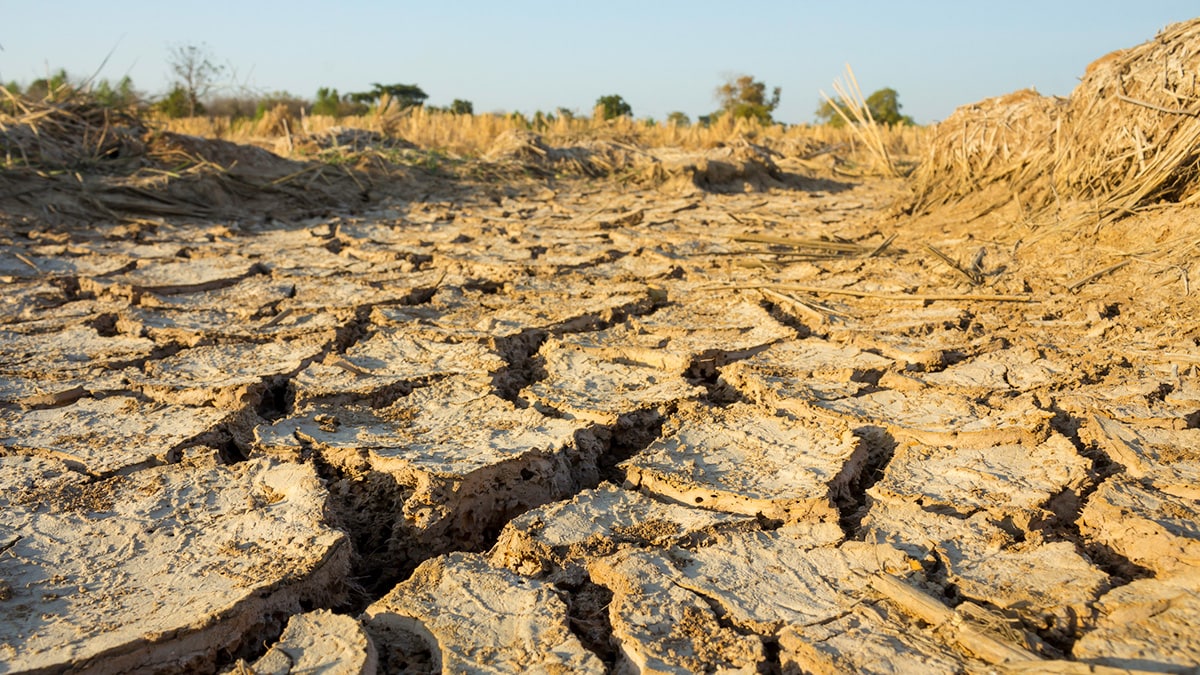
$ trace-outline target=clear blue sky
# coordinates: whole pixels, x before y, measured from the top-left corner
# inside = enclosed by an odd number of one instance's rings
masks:
[[[171,45],[205,44],[217,63],[228,65],[240,84],[264,91],[285,90],[311,98],[319,86],[333,86],[344,92],[369,89],[372,82],[419,84],[429,95],[429,104],[444,105],[456,97],[473,101],[477,112],[569,108],[588,113],[599,95],[617,93],[630,103],[636,116],[662,117],[677,109],[694,117],[714,110],[713,90],[727,74],[747,73],[783,90],[776,119],[791,123],[811,121],[822,91],[851,64],[865,93],[884,87],[897,89],[904,112],[923,124],[945,118],[958,106],[1032,85],[1044,94],[1068,95],[1089,62],[1113,50],[1145,42],[1167,24],[1200,15],[1197,0],[1027,0],[750,2],[695,0],[422,1],[368,2],[181,0],[0,1],[0,80],[27,83],[61,66],[73,75],[90,75],[112,53],[100,76],[115,80],[129,74],[138,89],[157,95],[168,87],[167,55]]]

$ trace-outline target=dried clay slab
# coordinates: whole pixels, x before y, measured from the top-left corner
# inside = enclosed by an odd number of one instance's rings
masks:
[[[68,403],[92,392],[114,391],[124,387],[118,370],[129,365],[137,364],[149,357],[155,348],[155,343],[149,339],[119,335],[105,337],[91,326],[67,326],[52,332],[21,333],[0,330],[0,403],[15,403],[27,407],[43,407]]]
[[[528,511],[507,524],[489,555],[492,563],[528,575],[535,575],[610,554],[621,547],[668,546],[693,540],[722,529],[749,526],[755,522],[752,518],[721,513],[657,501],[638,492],[620,488],[609,483],[602,483],[599,487],[583,491],[568,501],[550,504]]]
[[[489,382],[494,374],[506,368],[509,364],[498,354],[477,341],[433,340],[414,335],[404,328],[383,327],[353,345],[342,354],[331,354],[318,363],[311,363],[291,381],[297,404],[316,399],[338,399],[366,401],[425,380],[453,375],[458,377],[469,376],[483,382]]]
[[[703,597],[678,586],[674,581],[678,574],[669,559],[659,551],[626,549],[613,555],[595,560],[589,566],[590,579],[612,591],[614,595],[608,609],[613,638],[619,649],[616,672],[633,673],[689,673],[710,672],[754,674],[765,660],[763,641],[758,636],[742,634],[720,623],[718,616]]]
[[[779,323],[761,305],[743,300],[736,296],[724,296],[697,302],[693,299],[673,303],[646,316],[632,317],[624,324],[598,332],[574,334],[563,338],[568,344],[588,353],[610,360],[634,363],[679,373],[691,370],[695,375],[709,375],[722,365],[755,354],[773,343],[796,337],[795,331]]]
[[[315,311],[346,310],[365,311],[377,306],[392,305],[411,305],[426,302],[433,294],[443,275],[440,271],[431,270],[414,274],[397,273],[373,275],[366,274],[352,275],[342,274],[323,276],[297,276],[289,278],[295,285],[295,293],[279,303],[280,311],[310,312]]]
[[[1077,551],[1073,542],[1048,542],[1037,532],[1022,531],[1018,523],[1023,522],[1020,516],[995,514],[980,510],[969,516],[938,511],[938,506],[923,507],[914,502],[875,502],[861,524],[867,540],[885,542],[920,559],[935,559],[944,567],[947,582],[954,584],[963,595],[1014,613],[1026,622],[1060,638],[1069,639],[1090,616],[1092,604],[1110,586],[1109,576]]]
[[[264,317],[253,316],[237,310],[223,309],[205,309],[201,310],[131,306],[118,312],[118,329],[127,334],[145,334],[160,344],[175,343],[186,346],[194,346],[218,340],[265,341],[288,341],[319,336],[331,341],[335,339],[338,331],[355,319],[352,311],[335,312],[286,310]]]
[[[931,385],[969,390],[1026,391],[1047,386],[1063,380],[1070,372],[1070,368],[1064,364],[1046,357],[1038,350],[1030,348],[1009,348],[983,354],[952,365],[943,370],[922,375],[920,379]]]
[[[1045,438],[1051,413],[1038,406],[1036,400],[1027,395],[1003,401],[1003,406],[977,404],[970,397],[938,388],[925,388],[905,378],[885,378],[880,381],[881,386],[905,384],[904,388],[886,388],[853,397],[808,402],[780,400],[774,404],[796,416],[812,418],[840,418],[852,424],[884,428],[896,438],[909,438],[931,444],[968,443],[974,445],[1028,443]]]
[[[1139,428],[1150,427],[1183,430],[1200,425],[1200,403],[1191,398],[1192,392],[1176,386],[1174,382],[1164,381],[1153,373],[1142,371],[1131,376],[1143,378],[1117,384],[1086,387],[1059,395],[1056,400],[1064,410],[1076,416],[1086,419],[1102,417]],[[1168,389],[1172,392],[1164,396],[1163,389]]]
[[[837,546],[806,547],[792,537],[774,532],[719,533],[711,544],[692,550],[673,548],[665,550],[627,548],[588,565],[592,580],[614,591],[610,616],[621,651],[622,664],[632,672],[698,672],[706,661],[721,664],[729,672],[754,672],[763,658],[761,637],[793,636],[792,649],[799,651],[801,641],[811,645],[822,635],[820,627],[842,620],[864,602],[874,601],[868,582],[877,571],[907,571],[910,560],[891,547],[852,542]],[[898,635],[914,629],[901,617],[886,617],[881,622],[887,635]],[[911,653],[911,645],[894,645],[898,653]]]
[[[724,408],[699,404],[682,404],[664,425],[662,437],[621,465],[626,472],[627,484],[651,495],[682,504],[776,520],[836,522],[839,516],[834,501],[848,491],[870,457],[866,444],[852,434],[847,425],[831,422],[818,426],[771,415],[756,406],[740,403]]]
[[[231,286],[253,275],[262,273],[266,270],[255,262],[229,253],[220,256],[186,259],[146,259],[138,261],[136,269],[114,276],[80,279],[81,290],[99,295],[106,293],[125,296],[135,296],[145,293],[168,295],[206,291]]]
[[[596,285],[589,283],[572,283],[569,278],[555,277],[551,280],[534,279],[510,282],[493,294],[447,287],[439,290],[430,306],[402,307],[381,307],[374,311],[372,318],[375,324],[400,327],[410,331],[435,329],[440,336],[453,336],[459,339],[505,339],[531,331],[558,333],[592,329],[618,316],[649,312],[654,304],[653,294],[646,285],[623,283]]]
[[[1200,476],[1193,463],[1192,480],[1181,482],[1178,471],[1166,468],[1149,472],[1141,478],[1119,474],[1106,479],[1095,492],[1089,496],[1078,522],[1081,533],[1088,539],[1110,547],[1133,562],[1161,573],[1176,573],[1183,569],[1200,570],[1200,502],[1194,477]]]
[[[240,343],[202,346],[182,350],[166,358],[147,362],[141,371],[128,371],[127,376],[132,386],[154,400],[166,403],[194,406],[211,406],[234,410],[257,403],[263,392],[273,380],[291,376],[326,349],[329,342],[320,335],[293,340],[263,343]]]
[[[574,494],[584,485],[598,483],[597,460],[600,448],[583,424],[549,417],[529,408],[521,409],[491,393],[489,386],[451,378],[417,389],[382,409],[356,405],[313,405],[294,416],[255,429],[256,450],[270,454],[294,455],[312,452],[351,476],[386,475],[396,491],[390,498],[403,503],[394,540],[425,549],[419,560],[428,556],[428,546],[438,539],[442,546],[472,546],[482,544],[488,527],[497,527],[517,512]]]
[[[786,625],[808,625],[830,621],[845,613],[864,598],[869,578],[878,572],[907,573],[914,563],[907,555],[891,546],[849,541],[836,545],[811,546],[782,528],[772,532],[737,532],[719,533],[711,544],[691,550],[671,549],[667,554],[676,572],[673,583],[706,598],[717,606],[725,617],[743,629],[762,635],[776,635]]]
[[[964,672],[985,672],[984,664],[959,651],[953,649],[933,638],[930,631],[921,629],[905,616],[885,603],[865,601],[832,620],[808,625],[788,625],[780,632],[779,641],[782,672],[818,675],[843,675],[847,673],[890,675],[917,673],[932,675],[957,675]]]
[[[880,504],[916,503],[928,510],[965,516],[983,509],[998,518],[1009,515],[1026,521],[1054,496],[1065,490],[1073,490],[1078,494],[1090,479],[1091,461],[1081,456],[1070,440],[1052,431],[1043,441],[1032,443],[1011,443],[991,446],[959,443],[953,445],[929,444],[904,440],[897,447],[881,479],[867,491],[872,499]]]
[[[1125,668],[1159,672],[1194,672],[1200,661],[1200,633],[1195,629],[1200,623],[1200,570],[1194,567],[1180,570],[1177,574],[1156,579],[1140,579],[1114,589],[1102,596],[1097,604],[1100,615],[1095,628],[1085,633],[1074,645],[1072,655],[1078,661],[1117,668]]]
[[[552,337],[542,347],[539,354],[543,360],[546,376],[522,391],[522,398],[558,412],[567,418],[607,425],[616,424],[622,416],[639,411],[654,409],[677,401],[699,397],[704,389],[691,384],[678,372],[622,359],[609,359],[576,348]]]
[[[55,461],[36,458],[0,457],[0,507],[6,516],[0,530],[0,577],[6,597],[0,617],[0,661],[13,671],[55,672],[96,668],[109,672],[211,669],[216,655],[258,638],[258,625],[266,615],[300,613],[302,605],[338,602],[350,564],[350,547],[344,534],[325,525],[326,492],[311,466],[252,459],[229,467],[209,461],[152,468],[99,481],[87,481]]]
[[[335,614],[326,609],[291,616],[278,641],[260,658],[249,667],[255,675],[305,675],[316,673],[323,675],[374,675],[379,667],[375,646],[366,632],[356,619],[348,616]]]
[[[603,662],[583,646],[570,629],[567,606],[553,586],[489,565],[480,554],[452,553],[423,562],[410,578],[368,607],[361,618],[382,652],[390,652],[394,635],[417,635],[433,653],[433,671],[451,673],[605,673]]]
[[[0,409],[0,453],[37,455],[61,460],[74,469],[99,476],[132,471],[140,468],[178,461],[182,448],[202,443],[222,425],[241,418],[242,413],[208,407],[189,407],[146,402],[130,396],[114,396],[100,399],[84,398],[66,406],[21,412]]]
[[[721,371],[722,377],[745,395],[762,404],[779,408],[787,401],[843,398],[856,395],[871,381],[877,381],[882,373],[895,365],[892,360],[867,352],[815,338],[781,342],[747,359],[725,366]]]
[[[1200,429],[1188,428],[1180,429],[1124,423],[1101,413],[1087,417],[1080,430],[1081,441],[1095,443],[1111,461],[1124,467],[1124,474],[1134,478],[1141,478],[1153,474],[1157,484],[1166,489],[1165,482],[1174,482],[1182,488],[1189,483],[1192,487],[1176,494],[1181,497],[1196,499],[1200,497]],[[1171,481],[1170,474],[1176,474],[1175,480]]]

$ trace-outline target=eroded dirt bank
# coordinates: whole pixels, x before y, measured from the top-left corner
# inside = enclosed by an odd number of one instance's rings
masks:
[[[1200,532],[1200,385],[1195,303],[1185,267],[1156,265],[1151,255],[1090,279],[1113,255],[1200,233],[1193,209],[1162,209],[1093,228],[1062,229],[1007,218],[895,217],[899,181],[806,179],[780,170],[775,185],[748,185],[736,174],[720,185],[651,187],[578,179],[466,185],[434,180],[360,214],[260,223],[179,218],[64,230],[25,221],[2,237],[0,377],[0,672],[181,672],[235,667],[287,673],[323,665],[333,672],[698,672],[1126,672],[1182,672],[1200,661]]]

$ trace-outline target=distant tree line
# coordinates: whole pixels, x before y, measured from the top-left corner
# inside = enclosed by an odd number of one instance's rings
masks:
[[[105,79],[75,83],[63,69],[25,85],[13,81],[5,85],[11,93],[37,99],[66,100],[83,92],[104,106],[127,110],[150,110],[169,118],[203,115],[256,118],[281,107],[294,116],[307,115],[346,116],[361,115],[383,106],[397,111],[417,107],[459,115],[476,114],[471,100],[454,98],[448,107],[426,106],[428,95],[419,85],[404,83],[372,83],[369,89],[341,94],[336,88],[320,87],[312,100],[285,91],[225,93],[230,87],[222,83],[230,68],[217,64],[206,45],[177,45],[168,50],[167,64],[171,88],[162,96],[150,97],[136,89],[128,75],[115,82]],[[771,124],[782,95],[778,86],[769,89],[764,82],[745,74],[728,77],[713,93],[719,109],[698,118],[700,124],[708,125],[726,116]],[[866,97],[865,107],[875,121],[889,125],[912,125],[913,119],[900,113],[899,95],[893,88],[883,88]],[[620,94],[607,94],[597,98],[593,114],[599,119],[609,120],[633,116],[633,108]],[[844,116],[854,118],[848,105],[839,99],[822,103],[815,112],[817,121],[837,127],[846,124]],[[573,111],[561,107],[552,112],[537,111],[531,118],[517,112],[508,115],[534,129],[544,128],[559,119],[577,117]],[[666,123],[683,127],[692,123],[690,117],[679,110],[668,113]]]

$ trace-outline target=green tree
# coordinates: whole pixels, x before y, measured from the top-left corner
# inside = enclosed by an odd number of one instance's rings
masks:
[[[131,110],[137,108],[140,102],[141,96],[134,88],[130,76],[124,76],[115,86],[106,79],[100,80],[92,89],[92,96],[100,105],[120,110]]]
[[[673,124],[677,126],[689,126],[691,123],[689,116],[681,111],[673,111],[668,114],[666,122],[669,124]]]
[[[341,109],[341,99],[336,88],[320,87],[317,91],[315,99],[311,109],[311,114],[316,115],[339,116]]]
[[[740,75],[729,79],[716,89],[715,96],[721,107],[720,114],[729,114],[737,118],[755,119],[766,124],[772,123],[772,112],[780,105],[781,87],[775,87],[770,97],[766,96],[766,85],[749,75]]]
[[[372,83],[372,89],[364,92],[352,92],[346,95],[346,99],[352,102],[365,105],[372,105],[376,103],[386,94],[401,108],[421,106],[428,96],[420,87],[414,84],[394,84],[386,85],[378,83]]]
[[[24,89],[24,95],[31,99],[47,99],[51,100],[69,98],[75,90],[65,69],[59,69],[48,77],[35,80]]]
[[[596,100],[596,108],[605,120],[613,119],[622,116],[632,116],[632,107],[619,95],[614,94],[612,95],[602,96]]]
[[[877,123],[889,125],[914,125],[914,120],[909,116],[900,114],[901,107],[898,93],[893,88],[883,88],[874,92],[865,99],[865,105],[866,109]],[[847,124],[842,114],[838,114],[838,108],[847,118],[854,119],[850,106],[841,99],[837,98],[832,101],[823,101],[816,111],[817,120],[834,127],[841,127]]]
[[[454,99],[449,108],[449,112],[458,115],[472,115],[474,114],[472,101],[460,99]]]
[[[275,91],[259,98],[256,104],[254,114],[254,119],[261,119],[264,114],[283,105],[293,117],[299,117],[308,106],[308,102],[301,98],[284,91]]]
[[[153,104],[152,108],[169,118],[178,118],[190,116],[203,112],[203,106],[197,103],[193,104],[188,92],[182,85],[176,85],[163,97]]]
[[[203,113],[202,99],[206,98],[216,86],[219,79],[225,70],[224,66],[213,64],[207,45],[177,45],[170,50],[168,57],[168,65],[174,77],[173,88],[168,98],[178,89],[183,91],[186,96],[188,117]]]

